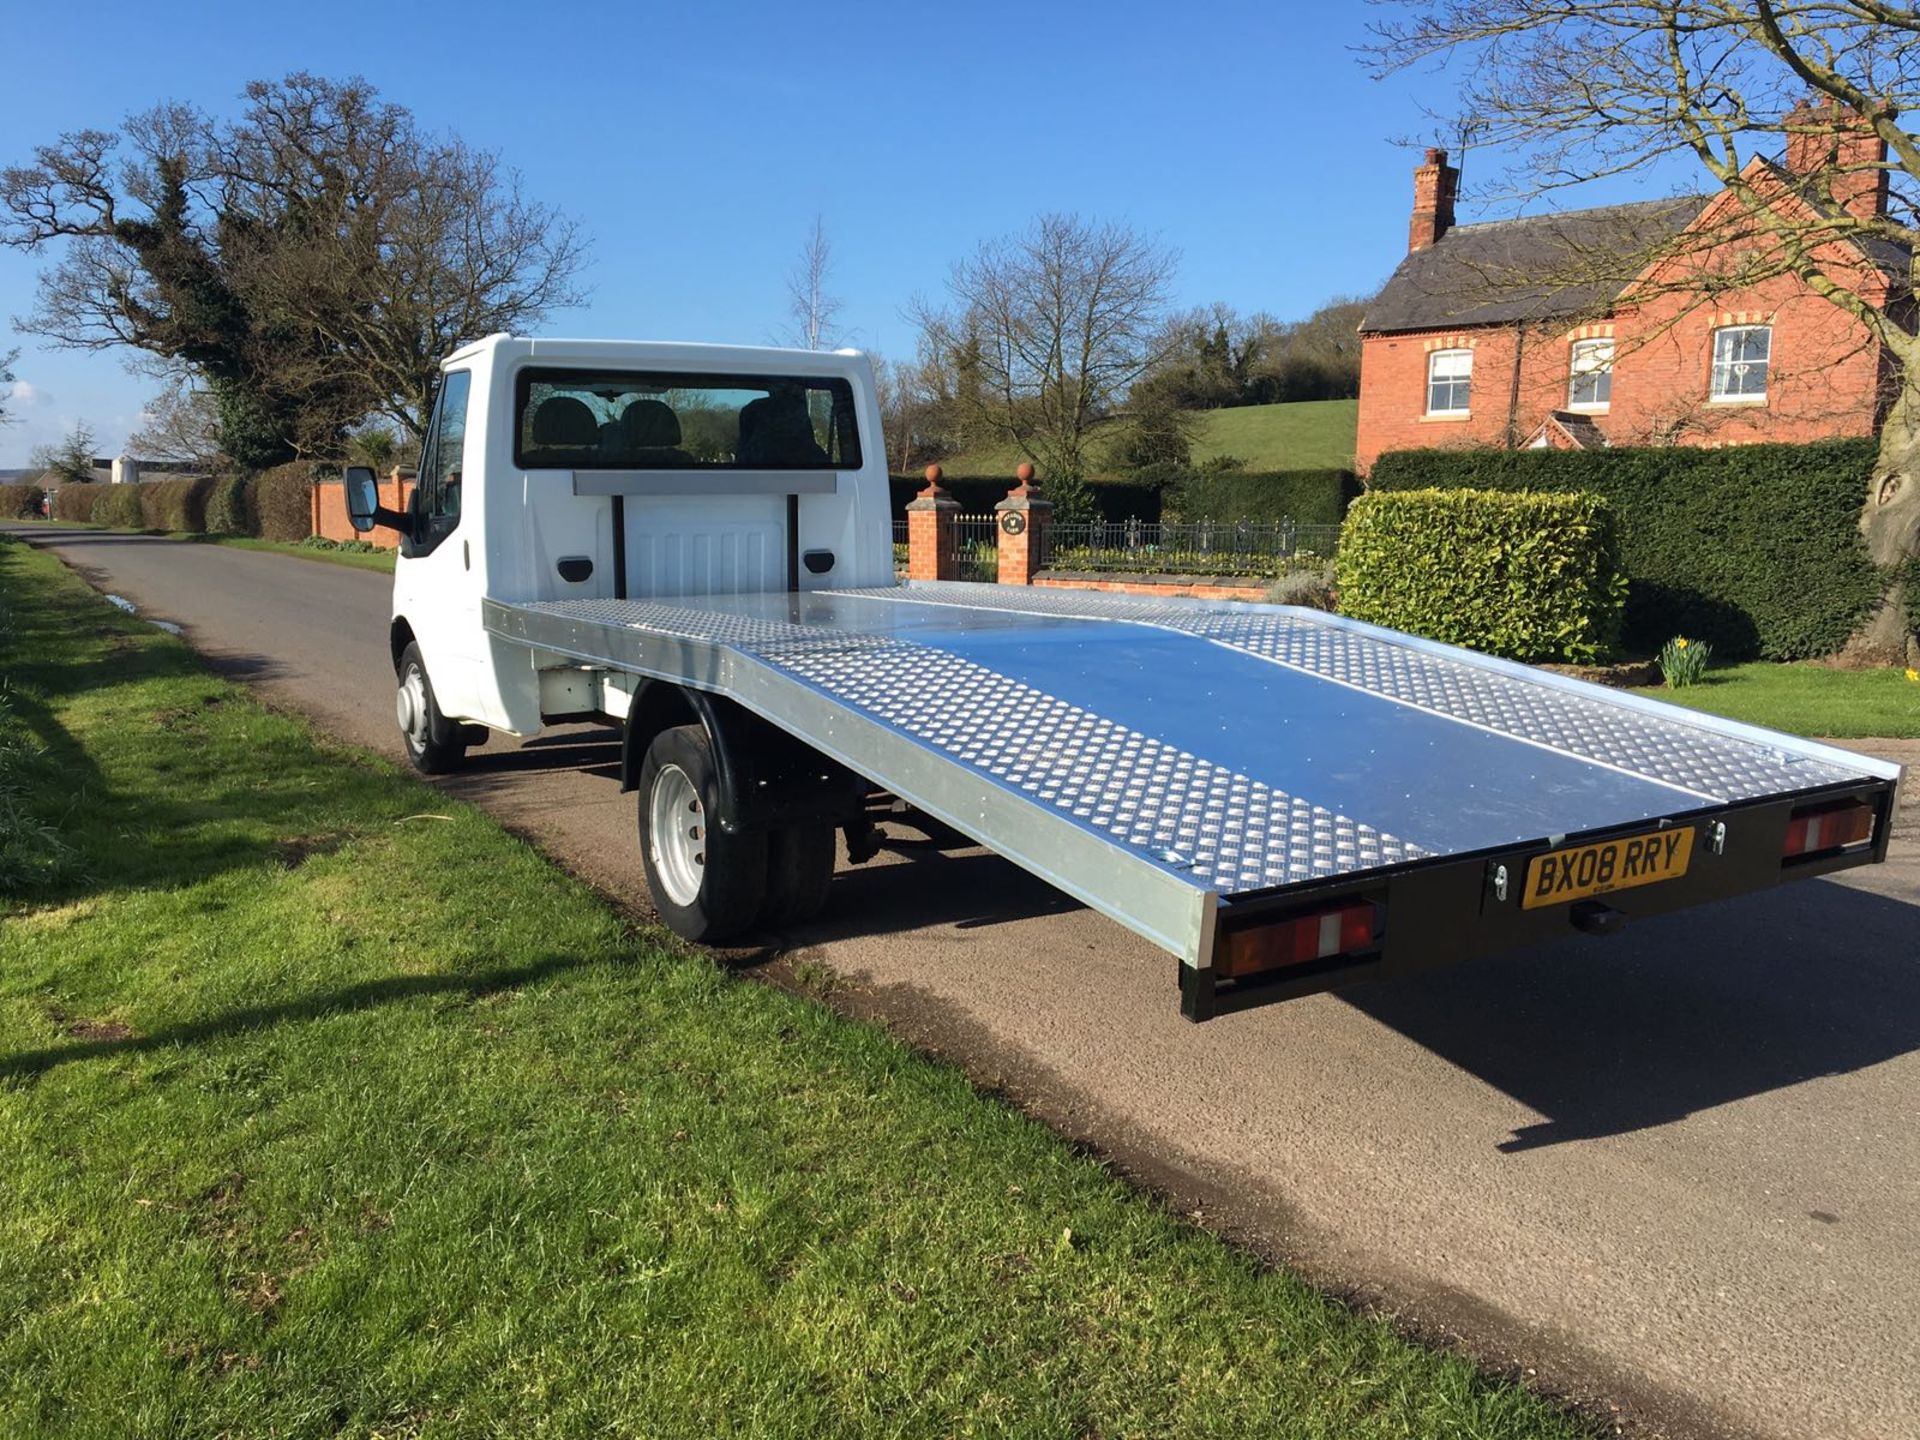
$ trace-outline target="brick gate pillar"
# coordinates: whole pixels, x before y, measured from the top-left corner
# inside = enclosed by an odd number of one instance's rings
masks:
[[[1030,463],[1018,466],[1016,486],[995,506],[998,550],[998,583],[1029,586],[1035,574],[1047,565],[1048,537],[1053,504],[1040,494],[1040,488],[1033,480],[1034,468]]]
[[[955,519],[960,506],[941,486],[942,470],[937,464],[925,470],[927,485],[906,507],[908,534],[908,580],[950,580],[958,577],[958,559],[955,547]]]

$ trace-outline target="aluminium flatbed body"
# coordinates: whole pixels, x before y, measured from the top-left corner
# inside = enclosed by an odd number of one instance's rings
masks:
[[[1574,929],[1603,933],[1627,920],[1884,858],[1899,766],[1317,612],[1274,606],[950,583],[649,599],[482,601],[484,630],[552,670],[657,681],[723,698],[1137,932],[1179,958],[1183,1010],[1190,1018],[1368,978],[1422,969]]]

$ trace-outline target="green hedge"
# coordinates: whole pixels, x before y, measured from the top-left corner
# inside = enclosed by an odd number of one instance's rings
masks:
[[[145,526],[140,497],[141,486],[137,484],[108,484],[100,486],[100,493],[94,505],[91,518],[94,523],[115,528],[139,529]]]
[[[133,529],[155,529],[177,532],[246,535],[278,541],[299,542],[311,533],[312,466],[302,462],[282,466],[255,476],[153,481],[130,485],[86,484],[61,486],[52,493],[55,518]]]
[[[138,488],[143,527],[168,531],[201,533],[206,531],[208,502],[217,482],[211,479],[184,479],[180,480],[143,482]]]
[[[1274,524],[1289,518],[1301,525],[1338,525],[1362,489],[1353,472],[1341,469],[1260,472],[1185,472],[1172,480],[1163,493],[1163,508],[1168,519]]]
[[[206,508],[206,528],[208,533],[238,535],[251,534],[251,522],[248,511],[249,480],[241,476],[221,476],[211,482]]]
[[[1586,662],[1602,655],[1616,640],[1627,583],[1620,572],[1617,525],[1607,501],[1593,494],[1519,494],[1490,491],[1431,489],[1366,495],[1353,504],[1344,525],[1336,564],[1340,610],[1355,618],[1516,660]]]
[[[1110,521],[1212,520],[1229,524],[1244,521],[1268,524],[1287,518],[1304,525],[1337,525],[1362,486],[1348,470],[1306,470],[1259,472],[1201,472],[1186,467],[1154,466],[1123,477],[1091,479],[1087,482],[1100,517]],[[987,514],[1009,492],[1012,476],[943,476],[942,484],[966,514]],[[922,476],[893,476],[890,481],[893,518],[902,518],[906,504],[925,486]]]
[[[107,487],[88,483],[60,485],[52,493],[52,513],[54,518],[64,521],[86,523],[91,521],[99,498]]]
[[[312,489],[315,477],[313,467],[305,462],[291,462],[260,473],[248,482],[247,518],[250,523],[249,533],[271,541],[295,542],[305,539],[312,531]]]
[[[1587,491],[1606,497],[1619,515],[1623,564],[1630,583],[1623,632],[1628,647],[1649,652],[1679,633],[1712,642],[1717,658],[1808,658],[1838,651],[1883,592],[1883,578],[1870,561],[1857,527],[1878,445],[1870,438],[1721,448],[1633,447],[1587,451],[1434,450],[1389,452],[1377,461],[1368,482],[1375,492],[1433,486],[1526,491]]]
[[[39,518],[41,500],[46,492],[39,484],[0,484],[0,519]]]
[[[1161,496],[1159,486],[1125,479],[1096,479],[1087,481],[1096,508],[1104,519],[1117,522],[1136,518],[1147,524],[1161,519]],[[961,507],[961,513],[972,515],[991,514],[996,503],[1006,498],[1015,480],[1010,476],[943,476],[942,485]],[[905,507],[925,486],[924,475],[904,476],[890,476],[891,513],[895,521],[904,518]]]

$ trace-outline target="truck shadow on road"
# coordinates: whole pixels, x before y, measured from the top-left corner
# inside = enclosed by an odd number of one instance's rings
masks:
[[[497,739],[484,748],[471,751],[458,776],[476,795],[483,794],[486,777],[513,773],[564,772],[620,780],[622,733],[616,728],[596,725],[572,728],[556,728],[516,744]]]
[[[1824,1076],[1847,1074],[1920,1049],[1920,906],[1823,879],[1643,923],[1610,940],[1570,940],[1499,956],[1448,971],[1342,992],[1347,1003],[1546,1116],[1497,1145],[1507,1153],[1656,1127],[1716,1106]]]

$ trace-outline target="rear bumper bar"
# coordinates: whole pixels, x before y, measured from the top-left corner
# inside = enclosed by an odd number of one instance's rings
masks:
[[[1874,780],[1675,815],[1658,821],[1558,837],[1476,854],[1432,859],[1323,886],[1294,888],[1222,901],[1214,938],[1214,962],[1180,969],[1181,1012],[1192,1021],[1372,980],[1404,977],[1520,946],[1579,933],[1596,902],[1627,922],[1760,891],[1782,883],[1885,861],[1898,787],[1892,780]],[[1521,892],[1533,858],[1551,850],[1680,827],[1695,829],[1691,862],[1685,875],[1645,886],[1533,909],[1523,906]],[[1220,960],[1237,931],[1280,923],[1304,910],[1354,899],[1372,901],[1383,918],[1376,948],[1235,979],[1222,978]],[[1870,841],[1833,852],[1783,859],[1790,818],[1810,805],[1852,800],[1871,806],[1875,815]]]

